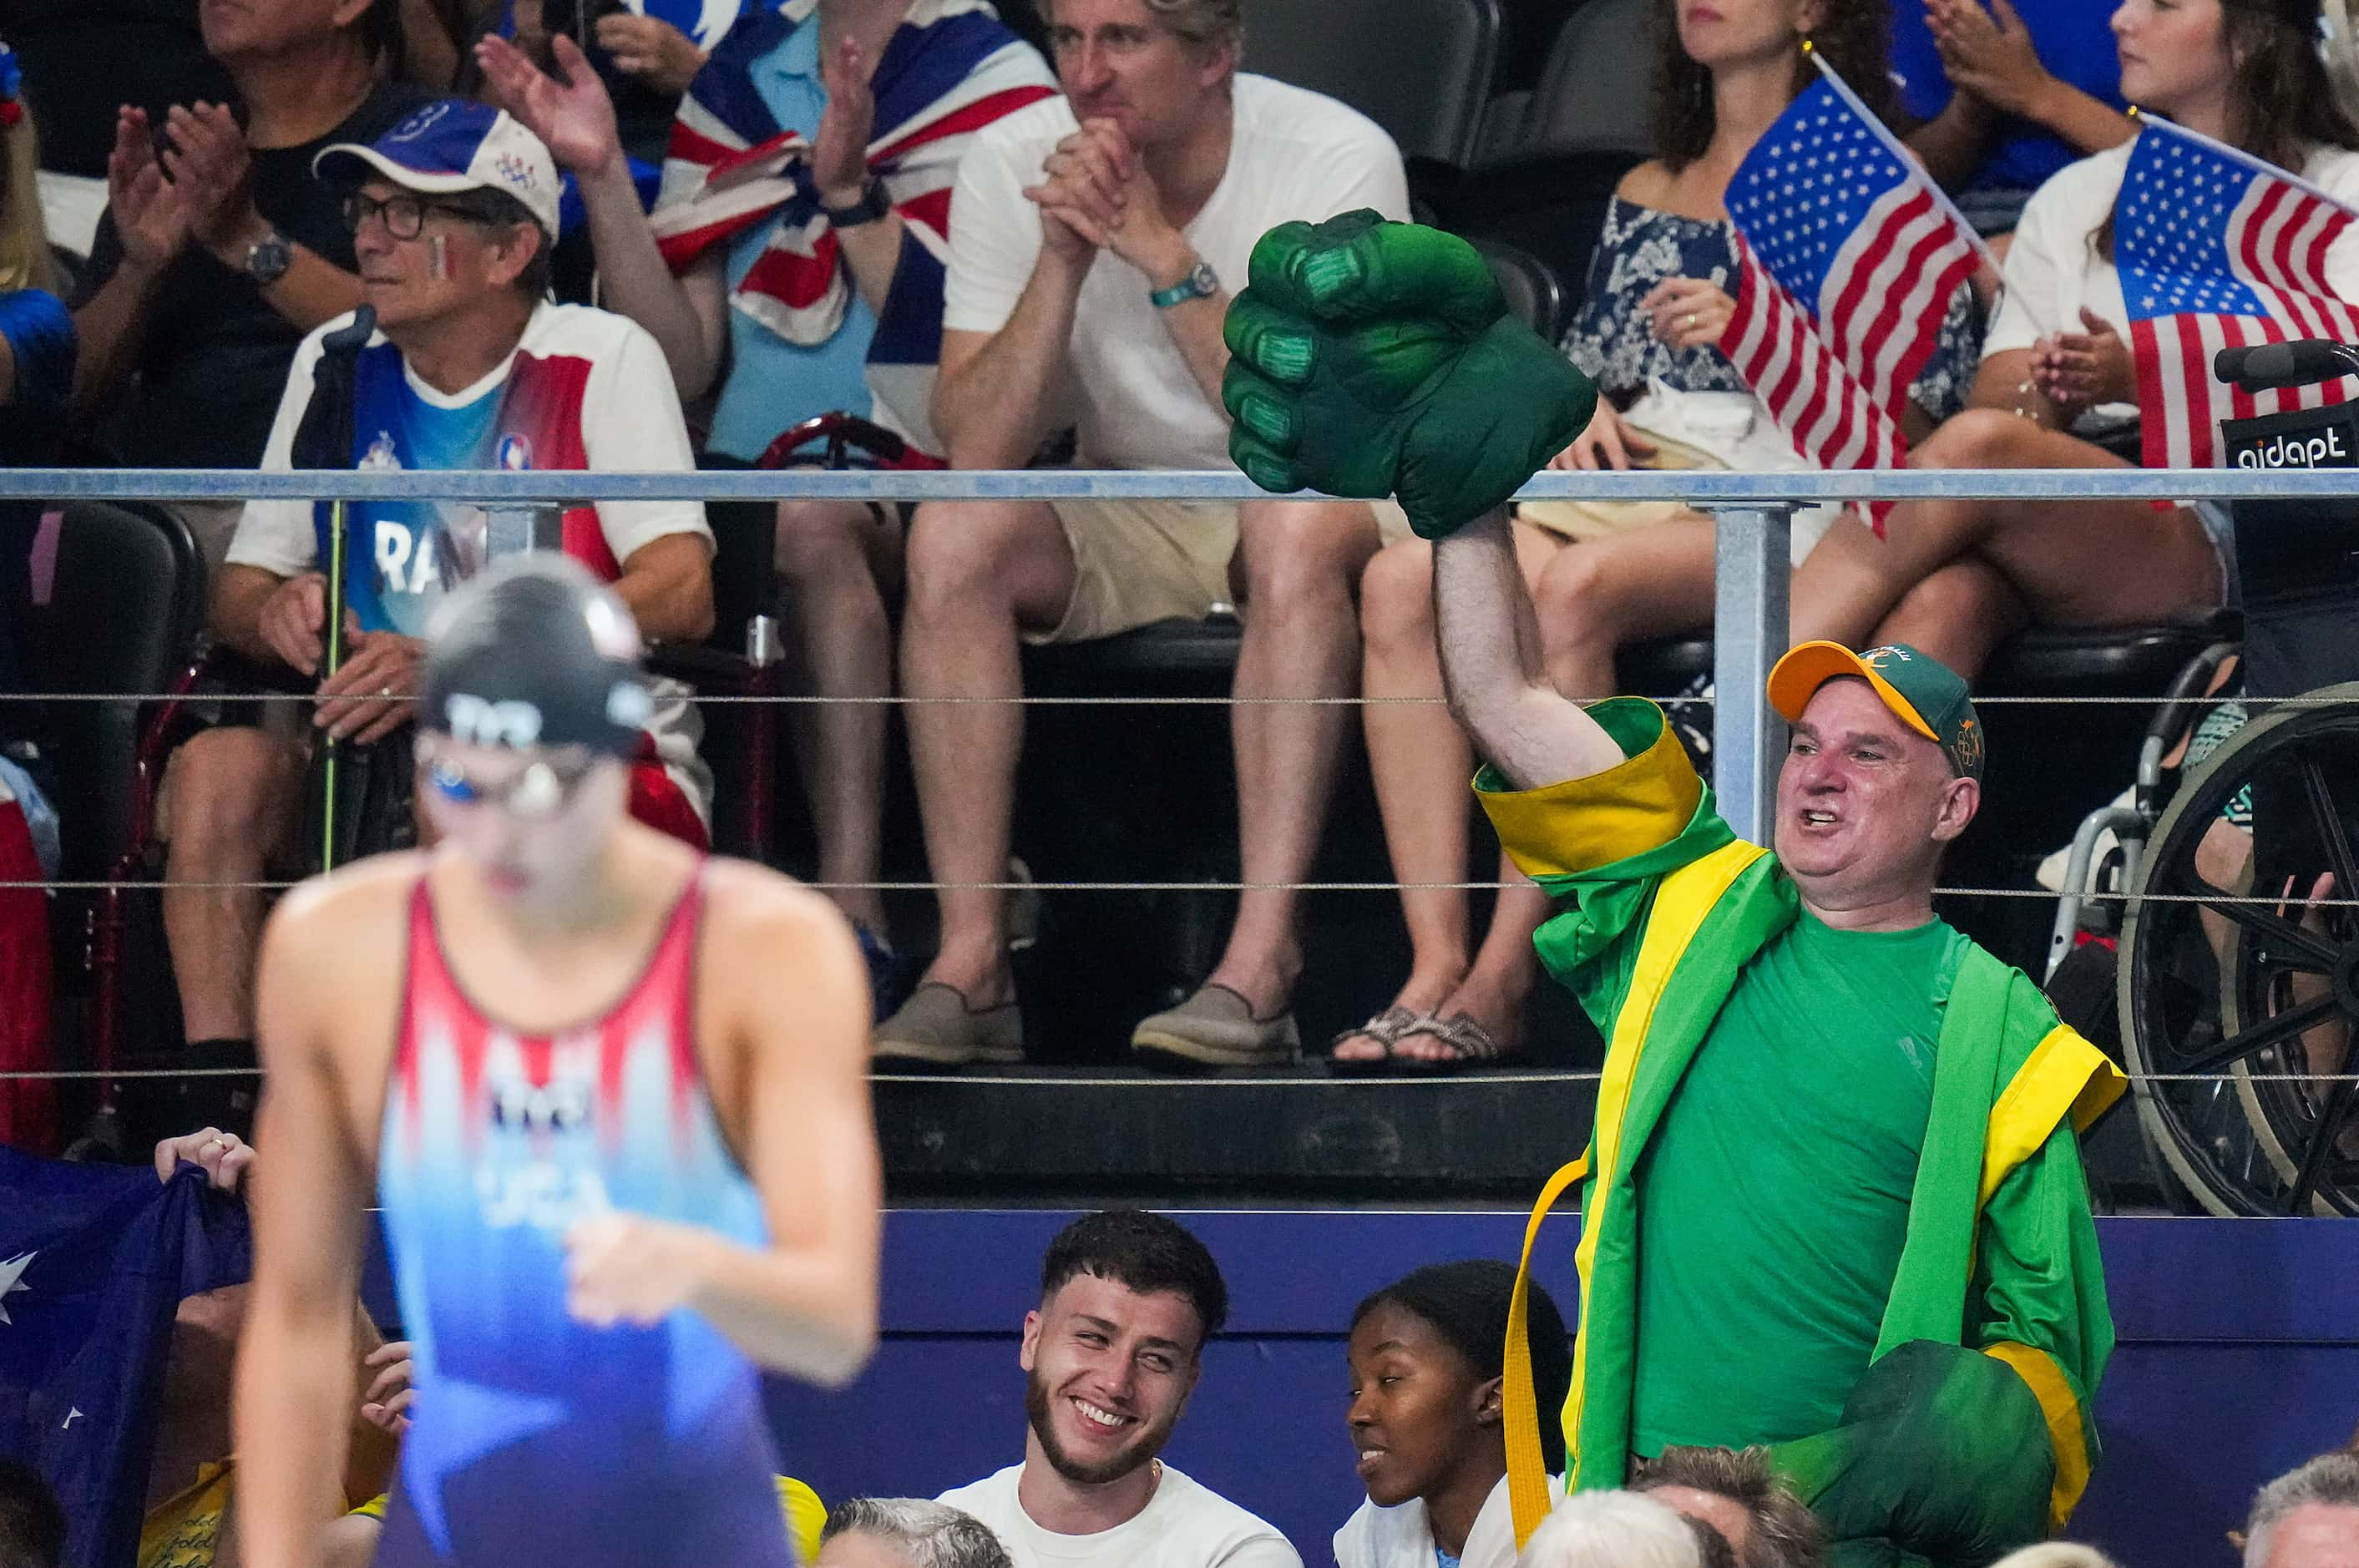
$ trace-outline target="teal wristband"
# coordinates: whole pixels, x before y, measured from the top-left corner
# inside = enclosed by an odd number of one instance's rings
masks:
[[[1158,309],[1166,309],[1196,299],[1212,297],[1218,293],[1220,286],[1217,276],[1208,263],[1200,259],[1196,266],[1178,283],[1168,288],[1152,290],[1149,296],[1151,304]]]

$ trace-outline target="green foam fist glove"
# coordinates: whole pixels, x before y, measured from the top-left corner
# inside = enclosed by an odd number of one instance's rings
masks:
[[[1364,209],[1317,224],[1288,223],[1263,235],[1251,256],[1249,287],[1231,302],[1223,334],[1233,355],[1223,382],[1234,460],[1261,487],[1281,493],[1306,488],[1355,499],[1397,495],[1418,534],[1440,539],[1503,503],[1588,424],[1596,401],[1595,385],[1512,314],[1485,262],[1466,241],[1424,226],[1391,223]]]

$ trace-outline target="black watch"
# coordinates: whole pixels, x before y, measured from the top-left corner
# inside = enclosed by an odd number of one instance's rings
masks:
[[[273,226],[263,239],[248,246],[243,264],[243,271],[257,287],[266,289],[278,281],[289,269],[292,260],[292,245],[286,235]]]
[[[834,228],[842,229],[875,223],[887,216],[892,210],[892,203],[881,179],[872,176],[864,187],[861,200],[851,207],[840,208],[828,207],[821,200],[820,210]]]

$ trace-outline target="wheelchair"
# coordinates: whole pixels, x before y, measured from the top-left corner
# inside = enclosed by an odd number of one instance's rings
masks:
[[[2359,811],[2359,517],[2350,503],[2256,500],[2233,507],[2243,603],[2241,635],[2220,637],[2186,664],[2146,729],[2130,800],[2092,812],[2076,834],[2050,943],[2051,974],[2086,931],[2118,935],[2114,1003],[2141,1134],[2153,1159],[2201,1210],[2221,1216],[2359,1214],[2359,1083],[2336,1080],[2359,1066],[2350,1052],[2359,1002],[2359,913],[2333,902],[2359,898],[2359,868],[2352,848]],[[2229,452],[2282,452],[2296,438],[2320,466],[2359,466],[2359,405],[2345,404],[2223,423]],[[2304,343],[2267,356],[2227,350],[2216,370],[2248,391],[2317,384],[2359,371],[2359,350]],[[2210,754],[2184,766],[2168,761],[2210,710],[2234,659],[2250,720]]]

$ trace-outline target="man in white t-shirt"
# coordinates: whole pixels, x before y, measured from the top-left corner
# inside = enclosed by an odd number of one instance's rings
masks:
[[[1020,1058],[1023,1032],[1006,956],[1004,881],[1021,729],[1018,642],[1083,641],[1241,603],[1247,626],[1234,685],[1234,714],[1245,892],[1225,954],[1188,1003],[1141,1023],[1132,1043],[1150,1062],[1241,1066],[1290,1059],[1299,1046],[1289,999],[1300,964],[1291,891],[1310,866],[1350,709],[1265,701],[1348,695],[1357,676],[1356,579],[1386,533],[1407,525],[1390,503],[1254,501],[1244,504],[958,502],[920,506],[908,542],[902,667],[920,803],[941,916],[940,951],[908,1005],[876,1030],[878,1055],[946,1064]],[[976,138],[957,180],[934,423],[954,468],[1017,469],[1070,415],[1082,467],[1231,471],[1219,385],[1227,361],[1222,320],[1256,240],[1276,224],[1365,207],[1403,217],[1407,186],[1397,149],[1375,125],[1327,97],[1237,71],[1239,0],[1052,0],[1049,32],[1064,96],[1006,115]]]
[[[1154,1213],[1118,1209],[1084,1215],[1055,1237],[1043,1259],[1040,1306],[1026,1316],[1019,1361],[1027,1375],[1027,1438],[1024,1461],[940,1497],[990,1527],[1018,1568],[1302,1568],[1298,1553],[1273,1527],[1157,1458],[1197,1384],[1202,1345],[1225,1321],[1228,1299],[1217,1265],[1197,1236]]]
[[[323,324],[299,345],[263,460],[262,468],[691,470],[686,427],[658,347],[644,331],[614,314],[547,302],[548,255],[558,223],[558,177],[545,146],[512,118],[460,98],[426,103],[372,146],[335,145],[319,155],[318,175],[352,188],[345,207],[376,332],[359,343],[350,313]],[[427,618],[444,591],[497,556],[529,548],[560,548],[617,590],[648,639],[701,639],[712,624],[710,531],[699,503],[655,502],[488,509],[459,502],[353,503],[345,525],[346,657],[334,674],[324,673],[332,509],[322,503],[256,500],[245,506],[209,609],[214,637],[255,662],[318,680],[316,704],[223,702],[223,721],[172,754],[158,809],[169,883],[249,884],[289,862],[306,761],[318,737],[375,744],[408,727]],[[264,908],[258,890],[168,886],[162,909],[192,1058],[225,1066],[251,1062],[254,960]],[[697,758],[695,714],[678,688],[660,691],[631,789],[634,815],[701,844],[711,779]]]

